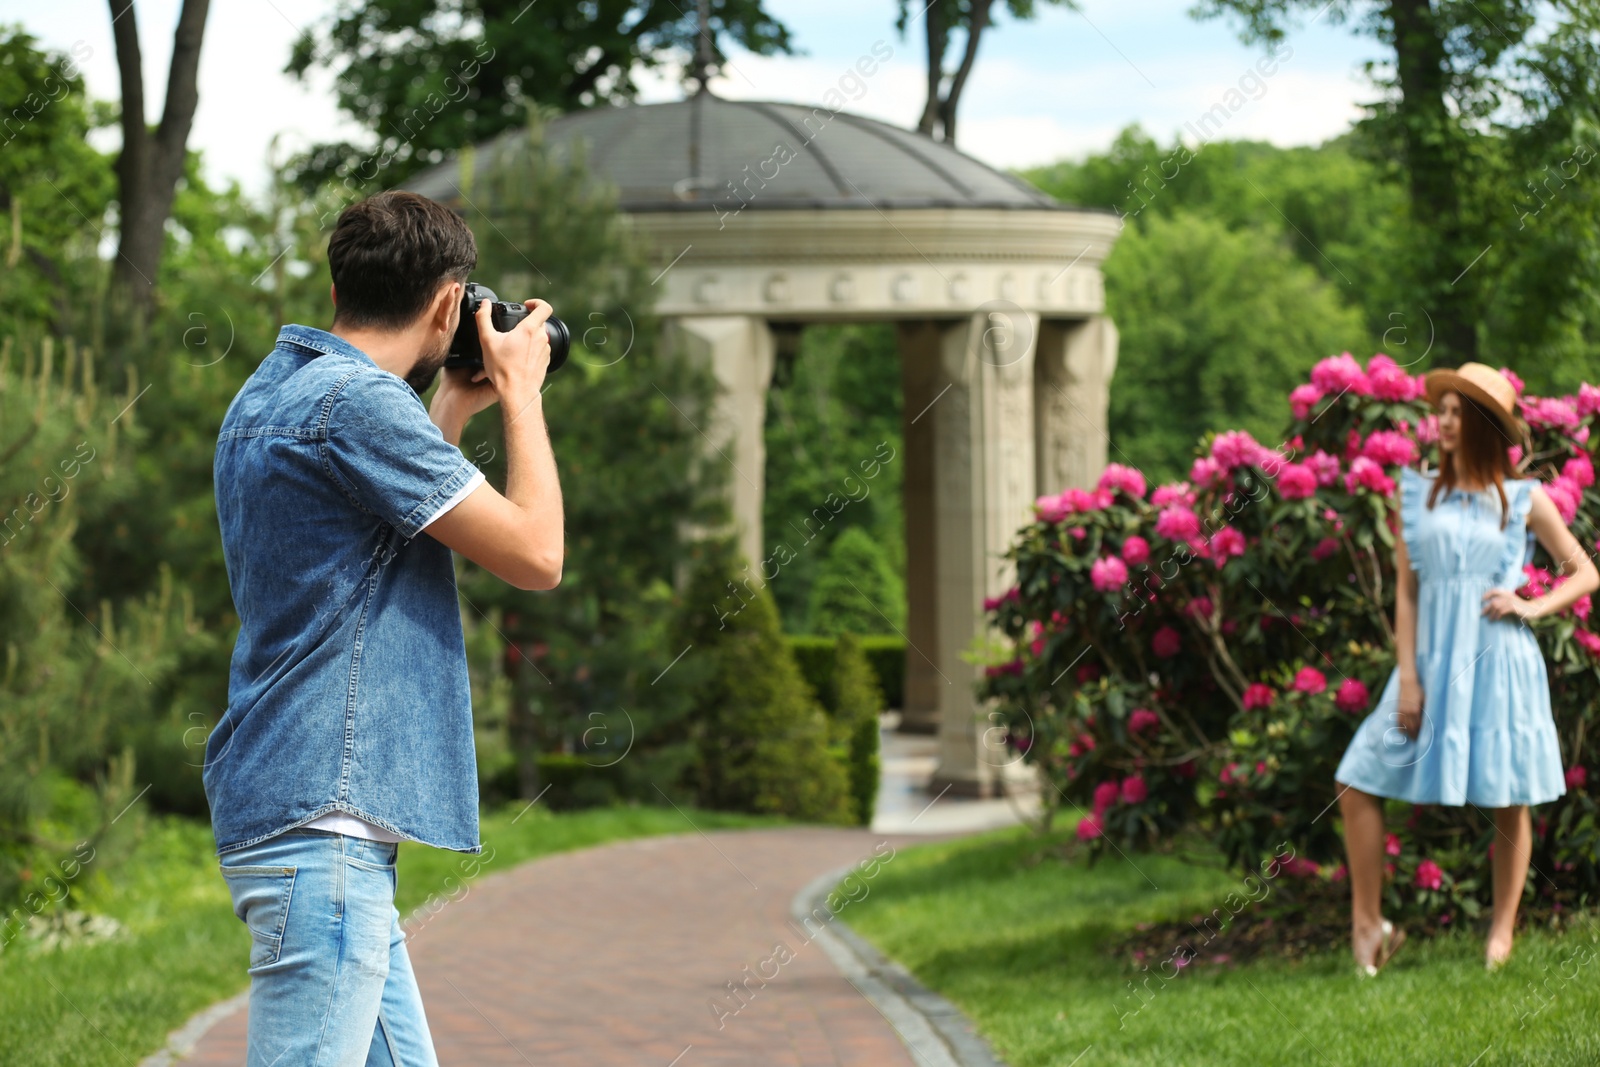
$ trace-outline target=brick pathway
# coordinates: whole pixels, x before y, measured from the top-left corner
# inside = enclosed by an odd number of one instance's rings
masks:
[[[430,918],[409,944],[443,1067],[602,1067],[613,1064],[634,1067],[810,1067],[814,1065],[897,1067],[913,1063],[888,1023],[788,921],[792,896],[814,878],[832,869],[873,857],[874,846],[886,840],[897,849],[920,839],[850,830],[804,828],[650,838],[545,858],[474,882],[469,894]],[[242,1065],[247,1013],[240,1011],[214,1026],[184,1065]],[[753,997],[720,1028],[708,1003],[770,959],[781,941],[794,955]]]

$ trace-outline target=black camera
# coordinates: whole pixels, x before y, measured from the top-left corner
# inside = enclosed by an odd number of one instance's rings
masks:
[[[499,300],[495,293],[485,285],[469,282],[465,286],[460,312],[460,319],[444,367],[483,367],[483,356],[476,315],[479,305],[486,300],[492,304],[490,316],[493,327],[500,332],[509,332],[531,313],[524,304]],[[554,373],[566,362],[570,348],[570,331],[562,321],[552,315],[543,323],[550,343],[550,356],[547,373]]]

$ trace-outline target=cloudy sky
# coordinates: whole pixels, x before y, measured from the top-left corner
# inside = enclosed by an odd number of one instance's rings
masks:
[[[1120,129],[1135,121],[1166,142],[1237,87],[1263,50],[1242,45],[1230,20],[1198,22],[1188,16],[1186,0],[1083,0],[1081,13],[1046,6],[1033,23],[1002,22],[986,36],[961,106],[959,148],[1001,167],[1020,167],[1080,156],[1105,147]],[[263,187],[270,141],[280,134],[280,154],[335,136],[361,139],[361,131],[337,113],[325,76],[306,88],[281,73],[297,30],[325,18],[331,4],[314,0],[228,0],[213,5],[202,55],[199,106],[191,146],[201,150],[212,179],[236,179],[253,191]],[[923,64],[918,23],[903,41],[895,31],[893,0],[768,0],[767,8],[791,28],[803,56],[766,58],[736,53],[713,90],[726,97],[818,103],[855,61],[881,40],[895,55],[848,106],[853,111],[898,124],[913,125],[923,103]],[[1292,52],[1262,84],[1246,81],[1247,101],[1232,113],[1223,136],[1265,139],[1281,145],[1316,143],[1343,130],[1373,94],[1361,71],[1361,62],[1379,55],[1376,44],[1322,18],[1290,35]],[[65,50],[80,41],[93,52],[83,69],[92,95],[115,99],[118,78],[104,0],[55,0],[20,13],[22,25],[48,46]],[[137,11],[152,120],[162,95],[179,0],[141,0]],[[646,100],[676,100],[683,93],[675,79],[646,82]]]

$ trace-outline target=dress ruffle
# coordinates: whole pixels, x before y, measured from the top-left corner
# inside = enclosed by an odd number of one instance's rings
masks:
[[[1421,566],[1419,557],[1412,546],[1417,545],[1422,513],[1425,508],[1426,496],[1431,486],[1431,481],[1416,469],[1409,467],[1401,467],[1399,485],[1401,532],[1407,547],[1411,570],[1418,571]]]
[[[1504,483],[1509,509],[1505,530],[1506,542],[1498,573],[1502,585],[1513,589],[1523,584],[1520,573],[1526,557],[1526,521],[1531,505],[1531,490],[1538,480],[1532,479],[1509,480]]]

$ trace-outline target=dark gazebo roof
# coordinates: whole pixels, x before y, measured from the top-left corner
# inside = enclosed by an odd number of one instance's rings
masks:
[[[1067,207],[1046,194],[959,151],[911,131],[849,113],[786,103],[726,100],[704,93],[680,102],[600,108],[563,115],[546,124],[544,141],[557,150],[580,138],[586,140],[589,169],[618,188],[618,207],[630,213],[704,209],[713,204],[757,210],[793,208],[982,208],[1053,210]],[[446,203],[458,198],[459,163],[452,159],[415,175],[404,187]],[[474,185],[486,177],[498,154],[521,147],[527,133],[515,130],[474,151]]]

